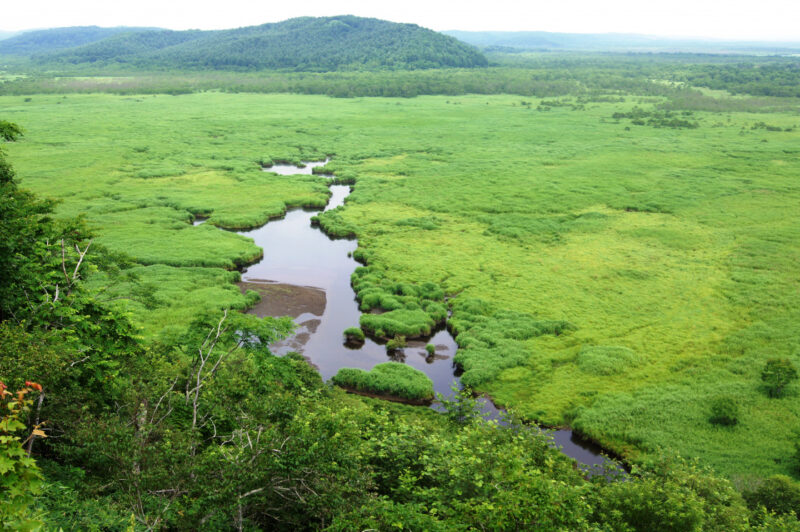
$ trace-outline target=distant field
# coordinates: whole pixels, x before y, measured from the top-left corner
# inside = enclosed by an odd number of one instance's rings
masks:
[[[786,100],[780,113],[676,111],[672,118],[611,118],[636,106],[648,112],[665,100],[626,96],[622,102],[522,99],[517,96],[435,96],[399,99],[205,93],[180,96],[43,95],[0,97],[3,118],[23,125],[27,135],[7,150],[24,186],[62,201],[59,213],[85,213],[101,243],[142,263],[109,290],[109,295],[141,294],[126,305],[149,335],[170,334],[169,324],[186,322],[195,311],[216,306],[245,306],[225,270],[259,255],[250,241],[210,225],[234,228],[258,225],[292,205],[324,205],[328,192],[316,177],[277,177],[261,171],[257,160],[317,160],[331,154],[336,175],[357,180],[346,207],[328,222],[354,229],[370,269],[390,281],[436,282],[450,295],[466,381],[530,418],[556,425],[569,423],[600,442],[631,457],[665,446],[699,458],[738,480],[775,473],[789,474],[800,418],[797,390],[784,399],[768,399],[760,388],[759,374],[767,357],[788,357],[800,368],[800,110],[796,100]],[[740,406],[740,422],[730,429],[709,424],[709,401],[720,396],[733,396]],[[210,224],[192,228],[189,213],[210,215]]]

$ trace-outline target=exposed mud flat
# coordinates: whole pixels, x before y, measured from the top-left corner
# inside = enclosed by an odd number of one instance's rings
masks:
[[[237,283],[243,293],[249,290],[257,291],[261,296],[261,301],[247,311],[261,317],[268,316],[289,316],[297,318],[305,314],[310,314],[316,316],[323,316],[327,300],[325,291],[319,288],[265,281],[250,280]]]

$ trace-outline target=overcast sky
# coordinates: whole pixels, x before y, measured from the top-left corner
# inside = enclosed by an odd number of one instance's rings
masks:
[[[429,0],[405,0],[398,2],[375,0],[229,0],[213,2],[203,0],[4,0],[0,16],[0,29],[14,31],[26,29],[83,25],[116,26],[154,26],[175,29],[220,29],[275,22],[298,16],[326,16],[344,14],[381,18],[397,22],[411,22],[436,30],[467,30],[540,31],[594,33],[636,33],[667,36],[694,36],[741,40],[800,40],[800,0],[470,0],[455,1]]]

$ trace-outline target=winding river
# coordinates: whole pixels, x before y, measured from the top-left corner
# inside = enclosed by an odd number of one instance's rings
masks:
[[[368,338],[361,347],[353,348],[345,345],[342,333],[346,328],[359,325],[360,311],[349,279],[358,264],[351,256],[358,246],[356,239],[332,239],[309,222],[318,211],[306,209],[292,209],[281,219],[272,221],[257,229],[238,233],[250,238],[265,251],[263,260],[244,269],[240,288],[259,291],[263,300],[248,312],[263,316],[291,316],[298,325],[295,335],[271,347],[274,353],[279,354],[296,351],[304,355],[319,371],[324,380],[328,380],[343,367],[370,369],[379,363],[392,360],[408,364],[424,372],[433,382],[435,392],[448,396],[452,394],[451,386],[460,384],[453,358],[458,345],[446,329],[441,328],[430,337],[411,341],[401,352],[389,356],[385,347]],[[599,465],[606,461],[599,447],[582,439],[569,430],[554,430],[552,434],[555,444],[561,447],[563,452],[585,466]],[[263,170],[283,175],[311,174],[314,167],[325,165],[327,161],[304,162],[304,167],[280,164]],[[332,195],[324,211],[343,205],[350,192],[349,185],[330,185]],[[488,399],[482,399],[482,407],[489,418],[499,418],[499,411]],[[436,350],[432,356],[424,349],[427,343],[435,344]]]

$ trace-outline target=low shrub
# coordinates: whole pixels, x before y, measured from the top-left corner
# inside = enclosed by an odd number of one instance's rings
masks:
[[[770,358],[766,363],[762,371],[761,378],[770,397],[782,397],[786,394],[788,385],[799,378],[797,370],[789,359],[783,358]]]
[[[407,344],[405,336],[396,336],[387,342],[386,347],[388,351],[392,351],[404,348]]]
[[[800,519],[800,485],[789,477],[784,475],[773,475],[762,482],[755,490],[743,492],[743,496],[749,507],[753,510],[763,507],[769,511],[778,514],[792,514]]]
[[[350,327],[342,331],[345,337],[347,342],[352,343],[360,343],[365,341],[365,335],[361,328],[357,327]]]
[[[728,426],[732,426],[738,424],[739,412],[739,407],[735,399],[731,397],[717,397],[711,403],[711,416],[709,419],[710,423]]]

